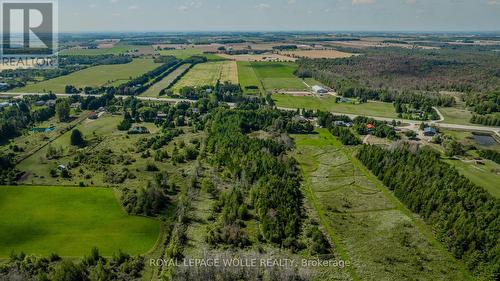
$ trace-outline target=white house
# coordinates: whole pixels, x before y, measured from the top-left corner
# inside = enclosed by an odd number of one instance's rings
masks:
[[[313,87],[312,85],[312,89],[315,93],[319,94],[323,94],[328,93],[328,90],[318,85],[314,85]]]

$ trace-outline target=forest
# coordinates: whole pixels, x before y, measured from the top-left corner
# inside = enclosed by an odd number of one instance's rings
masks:
[[[500,276],[500,253],[498,247],[498,233],[500,233],[500,200],[493,198],[490,194],[480,187],[475,185],[449,165],[441,161],[439,154],[428,148],[418,149],[404,145],[394,147],[390,150],[375,146],[369,146],[365,145],[359,150],[358,157],[364,165],[370,169],[406,206],[419,215],[434,228],[437,237],[449,250],[457,258],[463,260],[469,269],[481,280],[497,280]]]

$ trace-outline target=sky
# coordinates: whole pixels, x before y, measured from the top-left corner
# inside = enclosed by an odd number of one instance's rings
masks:
[[[197,31],[500,31],[500,0],[59,0],[59,32],[137,32],[150,31],[154,32]]]

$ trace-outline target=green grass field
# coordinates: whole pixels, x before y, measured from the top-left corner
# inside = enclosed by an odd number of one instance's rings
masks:
[[[322,97],[324,98],[309,96],[294,96],[283,94],[274,94],[273,97],[278,107],[289,108],[301,108],[328,111],[336,113],[352,114],[370,116],[390,118],[397,118],[397,115],[392,104],[379,102],[371,102],[359,104],[335,103],[335,97]]]
[[[242,88],[246,94],[258,94],[259,90],[246,89],[245,87],[257,87],[262,91],[264,90],[263,89],[262,85],[253,68],[250,62],[246,62],[240,61],[238,63],[237,61],[238,72],[238,76],[239,82]]]
[[[92,67],[63,76],[37,83],[28,85],[25,87],[13,89],[16,92],[26,92],[30,93],[37,92],[47,92],[51,91],[57,93],[64,93],[66,85],[72,85],[78,88],[82,88],[86,86],[97,87],[108,85],[116,86],[126,82],[133,78],[137,77],[159,66],[150,59],[136,59],[132,62],[127,64],[113,65],[104,65]]]
[[[494,162],[489,160],[485,160],[483,165],[479,165],[472,161],[466,162],[459,160],[446,160],[446,162],[454,166],[459,172],[461,174],[477,185],[482,187],[495,197],[500,199],[500,165]]]
[[[443,122],[448,123],[455,124],[468,125],[472,125],[470,121],[472,117],[472,113],[470,111],[462,109],[450,107],[441,107],[437,109],[442,113],[442,114],[444,118]]]
[[[128,216],[121,208],[112,189],[96,188],[44,187],[10,187],[2,186],[0,190],[0,258],[7,258],[12,251],[40,255],[46,255],[56,253],[62,256],[78,257],[87,254],[92,247],[96,246],[105,255],[111,255],[120,249],[132,255],[143,254],[153,248],[159,233],[159,222],[154,220],[140,217]]]
[[[161,90],[165,89],[168,86],[191,65],[189,64],[183,64],[156,84],[152,85],[148,90],[141,95],[141,96],[154,97],[158,97]]]
[[[203,56],[207,58],[207,59],[211,61],[223,60],[225,59],[221,57],[214,54],[204,54],[202,50],[200,49],[192,48],[188,48],[190,49],[174,50],[163,50],[159,51],[160,55],[167,56],[169,55],[177,57],[179,59],[186,59],[192,56]]]
[[[223,65],[227,62],[209,62],[207,63],[197,64],[174,85],[172,89],[174,92],[178,92],[182,88],[188,86],[194,87],[198,86],[211,85],[215,85],[216,81],[220,78]]]
[[[434,238],[426,226],[412,215],[389,191],[354,158],[355,149],[345,147],[325,129],[319,129],[316,135],[293,135],[297,149],[293,156],[298,160],[304,173],[303,190],[307,201],[318,215],[319,219],[332,240],[339,258],[353,263],[350,273],[353,280],[413,280],[416,275],[423,280],[468,280],[468,275],[461,266]]]
[[[286,63],[264,62],[250,62],[251,65],[258,79],[262,81],[263,86],[267,91],[280,90],[306,90],[307,86],[297,77],[293,74],[297,67],[296,63]]]
[[[152,50],[152,46],[140,46],[130,45],[118,44],[111,48],[89,49],[80,49],[78,48],[66,49],[60,52],[59,55],[64,56],[87,56],[108,55],[118,55],[137,50],[140,52],[143,50],[150,49]]]

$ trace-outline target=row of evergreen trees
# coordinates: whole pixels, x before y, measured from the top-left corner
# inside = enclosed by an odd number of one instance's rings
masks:
[[[414,153],[403,146],[390,151],[379,147],[365,145],[359,151],[358,158],[387,186],[392,190],[396,196],[414,212],[419,214],[425,221],[433,227],[439,240],[441,240],[456,258],[462,259],[479,280],[500,280],[500,250],[498,242],[500,230],[500,200],[494,198],[482,188],[475,185],[449,165],[441,161],[437,153],[429,149],[423,149]]]

